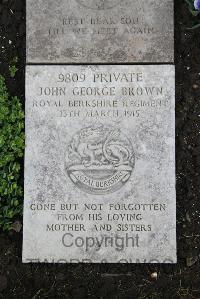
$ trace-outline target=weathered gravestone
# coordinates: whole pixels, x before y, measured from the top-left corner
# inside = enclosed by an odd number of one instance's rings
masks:
[[[25,165],[25,196],[24,219],[23,262],[47,262],[51,263],[74,262],[113,263],[118,262],[127,263],[176,263],[176,255],[175,148],[174,81],[174,66],[161,65],[149,66],[93,66],[27,66],[26,75],[26,142]],[[52,1],[48,7],[55,6]],[[69,11],[75,2],[69,5]]]
[[[173,0],[158,1],[153,0],[60,0],[27,0],[27,63],[99,63],[142,62],[173,62],[174,43],[173,8]]]

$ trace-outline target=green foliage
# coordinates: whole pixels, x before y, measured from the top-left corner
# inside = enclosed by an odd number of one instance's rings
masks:
[[[16,66],[14,65],[10,66],[9,67],[10,75],[13,79],[14,78],[16,73],[18,70]]]
[[[22,205],[23,191],[22,182],[20,182],[21,169],[20,164],[21,158],[23,157],[24,147],[24,114],[21,103],[17,97],[12,97],[8,94],[4,79],[0,74],[0,226],[3,230],[7,230],[11,229],[11,225],[13,222],[14,218],[22,213]]]
[[[18,70],[17,66],[16,68],[16,64],[18,61],[18,57],[14,57],[10,63],[9,69],[10,75],[13,79],[14,78],[16,73]]]

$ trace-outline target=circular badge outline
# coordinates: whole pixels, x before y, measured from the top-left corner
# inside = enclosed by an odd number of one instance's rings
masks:
[[[112,190],[108,190],[110,191],[103,189],[96,189],[88,188],[89,190],[81,185],[80,182],[77,184],[76,185],[69,174],[69,171],[66,162],[66,153],[65,156],[65,169],[67,176],[73,184],[77,189],[84,192],[88,194],[97,195],[104,195],[113,193],[123,188],[129,180],[132,174],[135,167],[136,160],[135,157],[135,153],[132,142],[130,140],[124,132],[120,128],[120,133],[127,139],[132,151],[132,157],[133,161],[131,167],[132,165],[132,169],[129,177],[125,182],[124,184],[123,182],[121,187],[114,186],[116,187]],[[82,130],[86,128],[90,128],[93,126],[85,126],[87,127],[83,127],[75,132],[75,134],[73,134],[72,138],[77,134]],[[103,125],[103,126],[107,128],[107,126]],[[116,173],[118,171],[120,171],[116,169]],[[72,139],[69,141],[71,142]],[[93,191],[97,190],[96,191],[96,192]]]

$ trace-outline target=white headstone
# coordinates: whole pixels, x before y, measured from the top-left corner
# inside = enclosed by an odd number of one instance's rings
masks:
[[[175,125],[174,66],[169,65],[141,66],[110,66],[103,66],[27,66],[26,73],[26,142],[25,165],[25,185],[23,262],[72,263],[76,262],[111,263],[176,263],[176,210],[175,187]]]

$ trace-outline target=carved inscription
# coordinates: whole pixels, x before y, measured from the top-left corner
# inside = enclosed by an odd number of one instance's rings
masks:
[[[72,62],[87,63],[91,62],[95,63],[144,62],[173,62],[173,0],[168,0],[163,2],[151,1],[148,3],[144,0],[74,0],[68,1],[64,0],[60,0],[59,4],[53,0],[27,0],[27,61],[30,62],[68,63]]]

